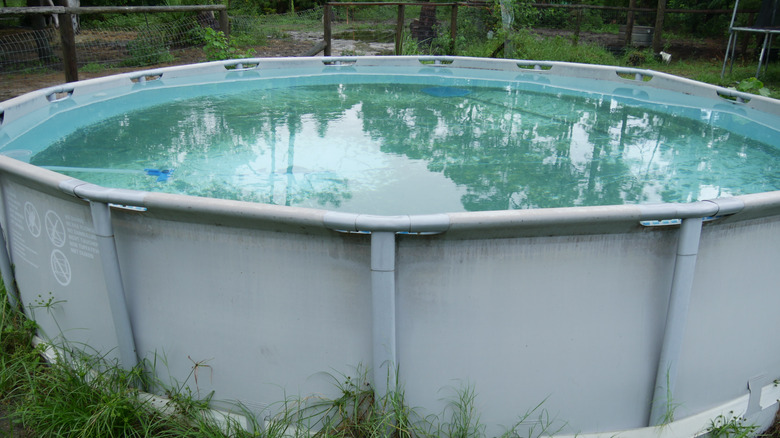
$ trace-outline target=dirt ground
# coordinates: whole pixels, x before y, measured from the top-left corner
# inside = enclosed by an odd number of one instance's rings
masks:
[[[254,47],[257,57],[276,57],[301,56],[323,38],[319,32],[292,32],[289,38],[268,40],[266,45]],[[63,83],[64,79],[63,73],[59,71],[45,74],[5,75],[0,92],[0,102],[31,91]],[[714,61],[722,59],[725,48],[725,42],[718,40],[671,40],[666,42],[667,49],[675,59],[710,59]],[[370,43],[353,40],[334,39],[332,43],[332,55],[366,55],[393,54],[394,43]],[[202,62],[206,60],[202,50],[198,48],[175,50],[175,61],[170,64],[162,64],[154,67]],[[618,35],[581,32],[579,41],[597,44],[606,47],[621,47]],[[146,68],[134,67],[106,69],[98,72],[79,72],[79,80],[125,72],[151,68],[151,66]],[[555,29],[535,29],[534,32],[543,37],[559,36],[570,39],[574,32]]]

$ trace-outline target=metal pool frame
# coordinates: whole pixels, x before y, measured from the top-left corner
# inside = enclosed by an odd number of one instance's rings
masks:
[[[379,395],[402,383],[409,404],[431,414],[445,408],[449,388],[474,385],[488,434],[498,433],[539,402],[567,425],[562,432],[607,437],[620,430],[624,436],[693,436],[705,432],[708,421],[718,415],[742,415],[764,426],[773,417],[780,391],[780,352],[773,337],[780,331],[780,269],[780,191],[680,204],[633,205],[395,216],[375,216],[104,188],[0,155],[1,222],[0,267],[12,301],[19,301],[40,326],[40,336],[56,346],[86,346],[130,368],[151,355],[164,355],[166,367],[159,372],[184,382],[196,363],[208,363],[212,377],[187,384],[200,393],[215,391],[215,400],[238,400],[263,417],[288,394],[332,393],[331,374],[349,374],[359,363],[371,370],[370,380]],[[0,140],[15,137],[30,127],[15,128],[18,120],[32,113],[49,114],[80,104],[81,96],[116,96],[157,88],[196,84],[202,74],[237,80],[292,67],[332,73],[361,67],[510,72],[540,78],[586,78],[599,80],[607,94],[631,83],[652,94],[656,90],[677,93],[684,100],[718,100],[723,111],[755,111],[774,121],[780,116],[780,102],[647,70],[551,62],[445,57],[331,57],[225,61],[136,72],[69,84],[31,93],[0,104]],[[680,420],[658,428],[671,411]]]

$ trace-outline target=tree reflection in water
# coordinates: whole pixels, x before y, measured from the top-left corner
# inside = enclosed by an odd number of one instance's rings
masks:
[[[407,214],[464,210],[468,211],[688,201],[780,189],[779,148],[736,135],[714,125],[713,110],[702,110],[696,120],[688,109],[685,118],[672,110],[663,111],[644,109],[616,96],[530,91],[508,86],[504,88],[465,87],[463,93],[430,93],[430,85],[373,84],[340,84],[259,90],[255,92],[195,98],[127,113],[77,131],[34,156],[30,162],[38,165],[87,167],[93,172],[73,172],[73,176],[102,185],[297,206],[318,207],[381,214]],[[169,182],[159,182],[140,173],[113,174],[99,169],[137,169],[150,167],[177,169]]]

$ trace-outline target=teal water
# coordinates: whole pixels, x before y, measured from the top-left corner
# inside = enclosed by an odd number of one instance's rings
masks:
[[[32,164],[51,167],[82,180],[105,186],[374,214],[406,214],[691,201],[780,189],[780,139],[767,143],[740,136],[717,126],[718,114],[708,110],[697,119],[666,111],[642,108],[628,100],[602,95],[571,95],[505,88],[455,87],[450,90],[416,84],[337,84],[266,89],[191,98],[128,112],[79,129],[29,158]],[[143,169],[173,170],[167,178]]]

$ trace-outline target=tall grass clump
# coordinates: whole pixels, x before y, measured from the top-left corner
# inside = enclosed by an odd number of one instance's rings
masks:
[[[332,379],[338,395],[334,398],[327,398],[321,396],[286,400],[281,407],[277,407],[278,413],[266,423],[266,433],[269,438],[306,436],[356,438],[387,437],[403,438],[422,437],[432,437],[430,424],[405,404],[403,387],[398,386],[377,397],[367,377],[368,371],[358,366],[356,377],[327,374]]]
[[[571,39],[559,36],[552,38],[540,38],[534,35],[525,28],[513,33],[511,37],[515,48],[515,53],[508,57],[520,59],[574,62],[590,64],[616,65],[620,64],[617,58],[605,48],[592,44],[581,43],[574,45]]]
[[[126,371],[104,356],[87,354],[63,344],[55,350],[45,344],[32,345],[37,324],[7,302],[5,287],[0,287],[0,402],[7,417],[12,423],[31,431],[31,436],[84,437],[241,437],[256,436],[251,430],[260,430],[253,422],[253,416],[247,416],[249,430],[242,427],[230,417],[218,418],[208,408],[208,402],[195,399],[188,393],[166,390],[171,397],[167,403],[141,392],[141,386],[164,388],[163,383],[151,380],[148,363]],[[57,352],[57,360],[48,363],[44,358],[44,353]]]

